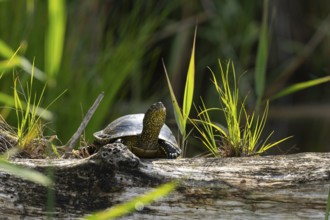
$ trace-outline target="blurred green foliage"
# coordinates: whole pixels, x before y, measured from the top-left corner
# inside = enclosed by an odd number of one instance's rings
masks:
[[[51,1],[35,0],[24,1],[0,1],[0,99],[1,113],[11,125],[16,125],[15,112],[8,107],[8,98],[13,96],[13,73],[19,76],[22,84],[29,79],[28,66],[35,59],[36,70],[42,77],[35,80],[35,89],[41,93],[45,81],[49,82],[42,101],[47,105],[66,89],[69,90],[48,109],[56,116],[53,120],[45,122],[49,134],[57,134],[64,144],[79,126],[83,116],[101,91],[105,91],[105,97],[87,128],[86,137],[91,141],[93,132],[100,129],[116,117],[127,113],[144,112],[149,104],[158,101],[163,101],[168,107],[168,123],[174,127],[170,104],[170,99],[161,59],[163,58],[180,104],[182,99],[185,85],[186,69],[189,62],[194,28],[197,24],[198,28],[196,49],[195,92],[195,103],[199,106],[199,96],[203,96],[206,105],[210,107],[216,105],[217,97],[210,82],[211,76],[206,67],[216,68],[217,60],[233,60],[239,77],[242,98],[249,92],[250,99],[245,102],[252,111],[258,100],[271,97],[290,85],[328,76],[330,72],[329,61],[329,29],[330,25],[329,12],[330,2],[318,1],[303,3],[296,1],[269,1],[266,38],[268,56],[265,71],[263,89],[257,93],[255,81],[256,58],[261,34],[264,1],[226,0],[136,1],[127,0],[119,1],[63,1],[62,13],[56,13],[50,9]],[[270,102],[269,122],[270,130],[276,130],[275,138],[293,135],[292,142],[286,145],[285,151],[295,143],[300,150],[325,151],[330,150],[330,88],[329,83],[312,88]],[[49,47],[56,46],[56,50],[60,50],[61,42],[50,30],[53,24],[52,19],[56,20],[63,37],[63,53],[59,57],[50,60]],[[11,55],[1,52],[2,41],[12,51],[18,50],[19,63],[12,63],[16,69],[6,66]],[[59,65],[57,70],[49,62]],[[217,118],[220,124],[224,118]]]
[[[97,212],[90,215],[85,216],[83,219],[88,220],[107,220],[116,219],[124,216],[135,211],[137,211],[141,210],[147,205],[148,205],[153,202],[161,199],[166,196],[172,192],[179,186],[180,182],[178,181],[173,181],[161,185],[152,190],[134,198],[133,198],[127,202],[115,205],[108,209]]]

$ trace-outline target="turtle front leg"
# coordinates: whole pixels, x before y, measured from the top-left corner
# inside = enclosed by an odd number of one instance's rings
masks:
[[[159,140],[159,146],[160,148],[165,154],[168,159],[175,159],[181,155],[181,150],[178,148],[174,146],[168,142],[164,140]]]

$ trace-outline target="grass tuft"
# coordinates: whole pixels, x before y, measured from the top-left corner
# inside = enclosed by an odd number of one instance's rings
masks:
[[[18,146],[24,149],[35,139],[41,138],[42,134],[41,127],[41,123],[40,116],[37,115],[37,110],[39,106],[46,87],[45,85],[38,100],[35,92],[33,95],[33,80],[34,72],[32,67],[32,71],[30,80],[27,84],[25,93],[20,93],[18,87],[20,83],[18,76],[14,80],[14,97],[15,109],[17,120],[17,128]],[[26,106],[23,106],[23,99],[25,100]],[[34,68],[34,62],[33,65]],[[19,86],[22,87],[22,85]]]
[[[43,130],[42,119],[44,114],[50,114],[47,110],[59,97],[63,95],[66,91],[65,91],[58,96],[44,109],[40,108],[41,101],[42,101],[47,84],[45,84],[39,96],[35,93],[33,88],[34,74],[34,62],[33,62],[30,80],[26,83],[26,90],[24,90],[22,86],[18,77],[14,77],[14,103],[17,121],[17,138],[18,142],[17,144],[21,151],[23,150],[30,155],[34,155],[39,157],[42,152],[46,152],[46,148],[54,149],[51,145],[50,140],[46,140],[43,136]],[[53,150],[56,155],[59,153]],[[38,148],[39,150],[35,149]]]
[[[254,112],[250,115],[245,107],[246,96],[242,102],[239,102],[239,91],[237,85],[236,75],[234,65],[231,61],[228,62],[225,70],[224,70],[220,61],[219,60],[220,76],[221,82],[219,84],[216,75],[211,71],[216,91],[219,95],[219,101],[222,108],[216,108],[208,109],[203,102],[198,115],[199,119],[195,120],[192,120],[195,127],[200,134],[202,142],[211,153],[216,157],[239,156],[248,156],[262,153],[286,140],[291,137],[288,137],[272,143],[267,143],[273,133],[272,131],[267,137],[265,141],[261,142],[261,136],[266,123],[269,107],[269,103],[267,102],[263,113],[261,117],[256,115]],[[210,119],[209,112],[215,110],[219,111],[224,115],[226,123],[227,129],[220,125],[214,122]],[[232,80],[233,85],[229,85]]]

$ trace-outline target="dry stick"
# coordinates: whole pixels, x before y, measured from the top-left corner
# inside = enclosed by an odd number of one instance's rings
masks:
[[[104,96],[104,92],[101,92],[93,104],[88,111],[80,125],[77,130],[67,143],[65,146],[66,152],[72,150],[75,145],[86,127],[89,122],[91,118],[94,114],[99,105],[102,100]]]

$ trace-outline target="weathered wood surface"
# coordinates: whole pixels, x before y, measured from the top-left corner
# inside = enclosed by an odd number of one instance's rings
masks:
[[[250,157],[217,159],[209,158],[168,160],[166,159],[140,160],[119,144],[114,147],[106,146],[97,154],[85,159],[41,160],[15,159],[13,163],[28,167],[47,173],[51,167],[55,180],[54,192],[56,197],[54,217],[59,218],[78,218],[97,210],[106,208],[118,203],[128,200],[172,179],[183,179],[181,186],[174,192],[158,201],[146,206],[142,209],[122,219],[175,219],[324,219],[328,191],[330,184],[330,153],[304,153],[280,156]],[[17,219],[23,217],[28,219],[45,218],[46,212],[47,190],[42,187],[31,182],[19,179],[0,170],[0,218]]]

